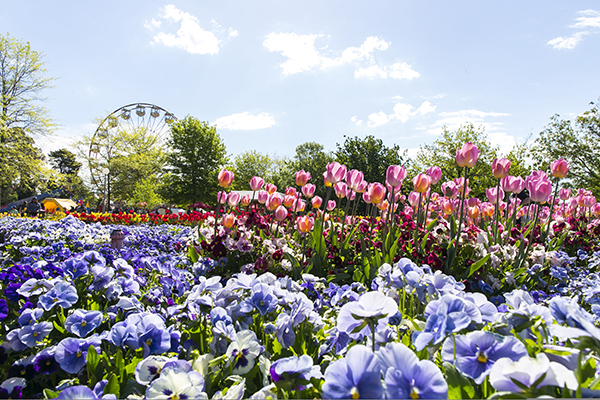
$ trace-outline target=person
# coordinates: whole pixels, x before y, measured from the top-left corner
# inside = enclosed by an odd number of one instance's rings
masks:
[[[36,217],[38,213],[40,210],[40,205],[36,198],[34,197],[31,202],[31,203],[28,204],[27,208],[27,212],[30,217]]]
[[[20,210],[19,210],[22,217],[25,217],[27,212],[27,208],[28,204],[26,200],[22,203]]]

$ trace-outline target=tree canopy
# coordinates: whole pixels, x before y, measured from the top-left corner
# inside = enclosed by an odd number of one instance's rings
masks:
[[[577,117],[574,121],[563,119],[557,114],[550,118],[550,122],[535,141],[530,153],[534,160],[542,169],[549,171],[550,163],[560,158],[565,159],[571,166],[565,184],[573,188],[585,188],[592,191],[596,196],[600,196],[600,160],[598,156],[600,152],[600,111],[598,103],[591,102],[592,107]]]
[[[15,39],[7,35],[0,35],[0,89],[1,99],[0,118],[7,128],[19,128],[28,135],[48,134],[54,125],[48,116],[48,110],[40,104],[44,98],[40,95],[45,89],[49,88],[52,78],[46,77],[47,72],[44,67],[43,54],[31,49],[30,44]]]
[[[163,191],[163,196],[172,203],[180,205],[186,205],[197,201],[214,202],[219,188],[218,183],[218,173],[226,164],[228,160],[225,144],[217,132],[215,127],[188,115],[187,117],[173,124],[171,128],[171,135],[168,141],[169,152],[166,157],[168,173],[165,177]]]
[[[386,178],[386,171],[389,165],[401,165],[405,166],[409,162],[400,155],[400,149],[398,145],[394,145],[390,147],[385,146],[382,140],[369,135],[362,139],[358,137],[353,138],[345,137],[345,141],[343,145],[337,144],[337,149],[335,153],[336,160],[340,163],[346,165],[348,170],[356,169],[364,172],[364,178],[368,183],[377,182],[384,183]]]
[[[67,149],[62,149],[53,151],[48,154],[50,163],[56,170],[62,174],[71,175],[77,175],[82,165],[81,163],[76,160],[76,155]]]

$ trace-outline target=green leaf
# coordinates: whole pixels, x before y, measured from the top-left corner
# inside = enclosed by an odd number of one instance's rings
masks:
[[[106,385],[103,392],[104,395],[109,394],[114,394],[118,399],[120,394],[120,389],[119,380],[115,374],[110,374],[110,376]]]
[[[437,224],[438,220],[439,219],[435,218],[427,225],[426,229],[428,232],[432,230],[435,225]]]
[[[596,363],[594,359],[590,358],[583,366],[581,369],[581,377],[580,381],[582,382],[582,387],[587,387],[594,381],[596,373]]]
[[[142,362],[142,358],[138,357],[134,357],[130,363],[126,366],[125,371],[126,371],[128,375],[132,375],[135,371],[137,365],[141,360]]]
[[[196,263],[198,261],[199,257],[199,256],[194,246],[189,246],[188,249],[188,254],[192,263]]]
[[[58,397],[60,393],[55,391],[53,391],[47,388],[43,389],[44,398],[47,399],[53,399]]]
[[[54,328],[61,333],[64,334],[66,333],[66,331],[62,326],[57,323],[57,321],[53,321]]]
[[[481,259],[471,265],[467,277],[468,278],[472,275],[483,266],[487,262],[491,255],[489,253]]]
[[[89,371],[94,371],[98,364],[100,360],[100,356],[93,345],[90,345],[88,349],[87,354],[86,360],[87,362],[87,367]]]
[[[118,373],[119,378],[120,382],[124,382],[125,375],[124,377],[125,366],[122,353],[122,349],[120,348],[119,347],[115,356],[115,367]]]
[[[452,364],[448,362],[444,362],[444,367],[446,374],[446,378],[448,385],[448,399],[471,399],[475,398],[475,389],[472,385],[470,381],[457,370]]]

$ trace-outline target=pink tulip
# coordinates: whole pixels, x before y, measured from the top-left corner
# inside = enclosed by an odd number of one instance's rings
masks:
[[[434,166],[426,170],[426,174],[431,177],[431,184],[434,185],[438,183],[441,179],[442,175],[442,171],[440,167],[436,166]]]
[[[293,187],[288,187],[287,189],[286,187],[285,195],[291,196],[293,197],[297,197],[297,192],[295,188]]]
[[[336,206],[336,201],[334,200],[329,200],[326,207],[327,211],[332,211]]]
[[[232,207],[236,207],[238,204],[240,200],[240,194],[236,192],[230,192],[227,198],[227,203]]]
[[[281,222],[282,221],[287,217],[288,213],[287,209],[282,205],[281,205],[276,208],[274,213],[274,217],[276,220]]]
[[[505,192],[516,193],[520,193],[524,189],[525,185],[525,181],[521,177],[509,176],[501,179],[500,183],[502,188]]]
[[[296,212],[300,212],[304,211],[306,203],[301,199],[297,199],[297,197],[292,204],[291,209]]]
[[[313,217],[310,217],[306,215],[297,218],[297,226],[299,231],[303,233],[307,233],[311,231],[314,225],[315,221]]]
[[[600,214],[600,203],[595,203],[592,207],[591,211],[597,218]]]
[[[455,182],[453,181],[447,181],[441,185],[441,190],[443,195],[449,198],[454,198],[458,196],[459,190]]]
[[[346,181],[349,187],[354,190],[357,191],[358,186],[363,180],[364,182],[364,176],[363,172],[356,170],[351,170],[347,172],[346,177]]]
[[[457,150],[456,155],[456,161],[459,167],[465,167],[472,168],[476,163],[480,154],[480,152],[477,147],[477,146],[471,143],[467,142],[462,147],[462,148]]]
[[[534,202],[543,203],[547,202],[552,192],[552,184],[549,180],[543,179],[538,179],[536,180],[531,180],[528,184],[528,189],[530,193],[530,199]]]
[[[502,201],[505,195],[505,194],[502,189],[498,189],[498,187],[491,187],[493,188],[486,189],[486,195],[490,203],[494,205],[499,201]]]
[[[344,182],[339,182],[334,185],[334,189],[335,193],[338,198],[344,198],[346,194],[347,188],[347,184]]]
[[[248,206],[252,200],[250,196],[248,195],[246,195],[242,197],[240,201],[240,204],[244,207]]]
[[[511,161],[505,158],[500,158],[502,159],[494,159],[492,165],[492,172],[493,176],[497,179],[501,179],[506,177],[508,174],[509,169],[511,165]]]
[[[470,198],[464,201],[468,202],[467,203],[469,207],[473,207],[480,206],[478,205],[482,202],[479,199],[475,198]]]
[[[385,197],[386,193],[386,188],[381,183],[377,182],[376,182],[374,183],[373,183],[368,186],[368,190],[370,198],[371,203],[376,204],[380,203]]]
[[[219,191],[217,194],[217,201],[221,204],[225,204],[227,201],[228,194],[227,193],[223,191]]]
[[[489,202],[484,202],[479,206],[481,213],[484,217],[490,217],[494,215],[495,209],[494,204]]]
[[[417,174],[413,179],[414,190],[420,193],[424,193],[429,189],[431,182],[431,177],[425,174],[421,173]]]
[[[313,184],[307,183],[306,185],[302,186],[302,190],[301,188],[302,193],[305,197],[310,198],[314,195],[316,188],[317,187]]]
[[[320,196],[316,195],[318,196],[313,197],[311,200],[312,207],[317,209],[321,207],[323,200]]]
[[[525,185],[528,189],[529,191],[529,183],[530,181],[539,180],[548,180],[548,177],[546,173],[540,170],[536,170],[538,171],[533,171],[530,175],[525,178]]]
[[[325,182],[332,186],[341,181],[345,178],[347,170],[345,165],[342,165],[337,162],[333,162],[328,164],[327,164],[325,173],[324,174],[324,178]]]
[[[257,199],[260,204],[265,204],[268,199],[269,195],[269,193],[265,190],[260,190],[257,195]]]
[[[285,207],[290,208],[291,208],[296,198],[297,197],[295,197],[291,195],[285,195],[282,203]]]
[[[265,204],[267,210],[272,211],[273,211],[283,203],[283,199],[281,195],[276,193],[270,195]]]
[[[564,178],[567,174],[569,170],[569,165],[566,160],[562,159],[558,159],[551,163],[551,171],[553,176],[557,178]]]
[[[570,189],[566,188],[562,188],[564,189],[560,189],[558,195],[559,193],[559,198],[564,201],[568,200],[570,197],[571,192]]]
[[[277,191],[277,186],[271,183],[268,183],[266,186],[266,191],[267,191],[269,195],[271,195]]]
[[[386,181],[390,186],[395,187],[401,186],[403,181],[406,177],[407,174],[405,168],[399,165],[390,165],[386,171]]]
[[[296,185],[301,187],[307,184],[310,179],[311,179],[311,175],[310,173],[303,170],[299,170],[301,171],[297,171],[295,175],[295,179]]]
[[[444,213],[444,214],[448,215],[452,214],[455,210],[456,209],[455,204],[453,201],[445,198],[441,200],[441,208]]]
[[[364,180],[360,182],[355,189],[356,192],[359,193],[363,193],[367,190],[368,186],[368,182]]]
[[[480,216],[480,211],[479,207],[475,206],[476,207],[468,207],[467,213],[468,217],[474,220],[477,220]]]
[[[346,198],[351,201],[353,201],[355,199],[356,193],[352,189],[348,189],[346,192]]]
[[[387,210],[389,206],[389,201],[388,203],[387,199],[384,199],[383,201],[378,204],[377,203],[377,208],[382,211]]]
[[[364,191],[362,194],[363,199],[367,204],[371,204],[371,197],[368,191]]]
[[[222,218],[222,225],[227,228],[230,229],[232,228],[235,223],[236,219],[235,215],[232,213],[227,213],[229,214],[225,214]]]
[[[457,187],[457,189],[460,196],[464,190],[464,196],[467,196],[470,192],[471,189],[468,187],[469,181],[467,178],[466,187],[465,189],[465,181],[464,177],[459,177],[461,178],[455,178],[454,181]]]
[[[596,205],[596,198],[592,195],[588,196],[583,196],[583,202],[585,207],[592,207],[595,203]]]
[[[224,169],[219,172],[218,177],[219,186],[226,188],[230,186],[234,178],[234,176],[233,172]]]
[[[261,190],[264,185],[265,182],[263,178],[257,176],[253,176],[250,181],[250,187],[252,191],[256,191]]]
[[[418,192],[417,192],[414,191],[409,194],[408,199],[409,204],[415,209],[418,208],[419,202],[419,198],[420,196]]]

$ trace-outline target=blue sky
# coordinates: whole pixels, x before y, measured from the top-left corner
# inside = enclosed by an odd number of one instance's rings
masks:
[[[596,1],[528,1],[524,2],[440,1],[147,1],[5,1],[0,16],[2,32],[31,43],[32,48],[44,53],[48,75],[58,78],[46,94],[51,117],[60,125],[53,138],[39,140],[45,151],[66,147],[79,136],[92,134],[98,126],[93,122],[123,105],[138,102],[154,103],[182,118],[188,115],[215,124],[231,156],[251,149],[277,156],[293,156],[297,144],[315,140],[331,151],[347,137],[373,135],[389,146],[396,144],[413,154],[421,145],[435,141],[444,126],[452,130],[467,122],[484,126],[491,142],[508,151],[512,145],[540,132],[555,112],[569,119],[590,108],[589,103],[600,98],[600,4]]]

